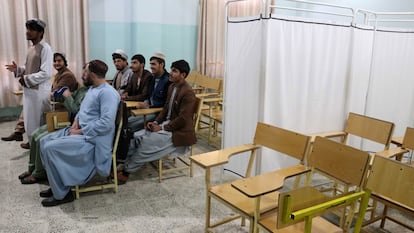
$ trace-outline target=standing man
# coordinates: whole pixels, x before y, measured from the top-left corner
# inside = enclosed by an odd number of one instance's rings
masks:
[[[50,46],[46,42],[42,40],[44,35],[45,22],[39,19],[33,19],[26,21],[26,38],[31,41],[33,45],[29,48],[25,66],[18,67],[14,61],[5,67],[10,71],[13,72],[15,77],[19,79],[19,83],[23,86],[24,97],[23,102],[23,114],[25,129],[30,142],[32,135],[33,131],[45,123],[45,119],[44,112],[50,110],[50,104],[47,100],[51,89],[51,81],[53,58],[53,54]],[[27,143],[22,143],[21,146],[26,149],[30,148],[29,142]]]
[[[159,115],[154,121],[147,124],[148,131],[142,130],[134,134],[134,144],[130,148],[124,169],[118,173],[118,181],[125,183],[128,179],[129,173],[134,172],[140,168],[145,163],[157,160],[168,154],[177,155],[186,153],[191,145],[195,144],[196,140],[193,118],[196,104],[196,98],[191,86],[185,80],[190,70],[189,64],[183,60],[172,62],[170,74],[170,78],[171,84],[168,91],[168,99]]]
[[[140,109],[151,108],[156,108],[163,107],[167,98],[167,94],[168,88],[171,83],[169,80],[169,74],[165,68],[165,55],[157,51],[150,59],[150,67],[153,74],[153,78],[149,84],[149,96],[143,103],[139,103],[136,108]],[[128,127],[134,132],[144,128],[144,116],[132,116],[128,118]],[[145,117],[149,121],[153,121],[158,114],[149,114]]]
[[[125,91],[121,97],[124,100],[139,101],[143,101],[148,98],[149,88],[149,84],[152,79],[152,73],[145,69],[145,60],[144,56],[140,54],[135,54],[131,59],[131,63],[130,67],[133,73],[127,87]]]
[[[114,76],[112,84],[115,89],[117,90],[120,95],[122,95],[128,85],[129,82],[132,75],[132,71],[128,66],[128,60],[127,62],[128,57],[123,50],[119,49],[117,49],[112,55],[113,61],[116,68],[118,72]]]
[[[73,201],[74,197],[71,191],[72,186],[84,184],[97,172],[103,176],[109,176],[112,159],[111,153],[115,130],[115,120],[120,99],[119,95],[113,87],[106,83],[105,76],[108,69],[107,65],[103,62],[99,60],[93,60],[86,65],[83,71],[82,78],[85,84],[90,82],[91,86],[80,105],[80,109],[71,127],[68,127],[45,136],[40,141],[40,147],[41,157],[47,176],[50,186],[48,190],[40,192],[40,196],[47,198],[41,201],[43,206],[54,206]]]

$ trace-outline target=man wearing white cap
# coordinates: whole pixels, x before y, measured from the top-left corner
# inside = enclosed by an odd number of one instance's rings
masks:
[[[131,69],[128,67],[128,63],[127,61],[128,57],[124,51],[120,49],[117,49],[112,55],[113,61],[116,68],[118,72],[114,76],[112,84],[115,89],[116,89],[121,96],[123,92],[124,92],[128,84],[133,73]]]
[[[25,65],[18,67],[14,61],[6,66],[9,71],[13,72],[15,77],[19,79],[19,83],[23,86],[24,97],[23,98],[23,115],[25,128],[30,142],[34,130],[45,123],[44,111],[45,112],[50,110],[50,105],[48,101],[51,85],[51,80],[53,65],[53,55],[51,47],[43,39],[44,34],[45,22],[39,19],[32,19],[27,21],[26,22],[26,38],[32,42],[33,46],[29,48],[26,59]],[[29,143],[20,145],[25,148],[29,148]]]
[[[150,59],[150,66],[153,76],[149,84],[149,92],[148,90],[149,97],[143,103],[139,103],[136,107],[140,109],[151,108],[156,108],[163,107],[166,101],[167,97],[168,88],[171,83],[169,80],[169,74],[165,68],[165,55],[160,52],[156,52]],[[140,130],[144,128],[144,120],[143,116],[132,116],[128,118],[128,126],[131,130],[133,132]],[[151,121],[155,119],[158,113],[146,115],[146,120]]]

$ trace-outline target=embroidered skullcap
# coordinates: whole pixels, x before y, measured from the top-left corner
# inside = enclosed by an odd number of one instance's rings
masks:
[[[56,57],[60,56],[60,58],[61,56],[64,62],[64,65],[67,67],[68,66],[66,57],[65,53],[58,52],[54,53],[54,56],[53,57],[55,61]]]
[[[44,31],[45,26],[46,28],[46,23],[42,20],[35,18],[31,19],[26,21],[26,28],[32,29],[36,31]]]
[[[155,52],[154,54],[150,59],[151,61],[154,57],[155,58],[161,59],[164,63],[165,64],[166,57],[165,54],[164,54],[160,52]]]
[[[112,55],[113,60],[117,59],[121,59],[125,61],[127,61],[128,57],[124,51],[120,49],[117,49]]]

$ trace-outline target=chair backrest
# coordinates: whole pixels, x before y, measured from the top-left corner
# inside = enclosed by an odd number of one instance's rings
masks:
[[[362,138],[377,142],[381,144],[385,145],[385,149],[388,149],[390,144],[393,131],[394,127],[393,123],[362,115],[350,112],[348,117],[344,131],[347,133],[358,136]]]
[[[375,156],[370,172],[366,186],[366,188],[372,192],[372,195],[377,195],[395,204],[406,207],[414,211],[414,167],[395,160],[379,156]]]
[[[54,131],[70,125],[70,115],[68,111],[55,111],[51,112],[46,112],[46,120],[47,128],[48,132],[52,132]]]
[[[259,122],[258,121],[254,138],[254,144],[261,145],[274,150],[290,156],[294,157],[299,160],[303,161],[305,157],[309,143],[310,137],[308,136],[274,126]]]
[[[407,127],[403,140],[403,142],[402,147],[404,148],[413,150],[414,148],[414,128]]]
[[[204,75],[200,75],[197,77],[196,84],[204,88],[206,90],[204,91],[210,90],[220,92],[222,84],[222,79],[208,77]]]
[[[191,71],[186,78],[186,80],[190,85],[194,85],[197,81],[198,78],[201,74],[197,71]]]
[[[318,171],[324,173],[337,180],[346,184],[360,186],[362,185],[366,176],[369,165],[370,157],[369,153],[357,149],[322,137],[317,137],[313,145],[312,151],[310,153],[308,159],[308,165]]]

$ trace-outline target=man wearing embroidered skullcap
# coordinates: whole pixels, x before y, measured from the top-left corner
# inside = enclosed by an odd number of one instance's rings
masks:
[[[155,120],[147,123],[146,130],[142,130],[135,133],[125,163],[124,169],[118,172],[118,181],[123,184],[128,180],[129,174],[138,170],[145,163],[157,160],[168,154],[173,156],[185,154],[189,150],[189,146],[193,145],[196,141],[195,131],[193,117],[196,105],[196,97],[192,88],[185,80],[190,71],[190,65],[184,60],[179,60],[172,63],[169,78],[172,83],[169,87],[167,100],[162,110]]]
[[[118,49],[112,54],[112,58],[115,66],[117,70],[117,72],[114,77],[112,83],[113,87],[117,90],[120,95],[122,95],[129,83],[131,77],[133,73],[131,69],[129,68],[127,58],[128,60],[128,57],[124,51],[120,49]]]
[[[51,89],[51,81],[53,62],[53,54],[50,45],[43,40],[46,23],[43,21],[37,18],[26,21],[26,39],[31,41],[33,45],[29,48],[26,59],[26,62],[24,66],[18,66],[15,61],[5,67],[10,71],[14,73],[14,75],[19,81],[23,88],[23,116],[25,128],[29,141],[30,141],[34,130],[45,123],[44,111],[45,112],[50,110],[50,104],[47,100]],[[30,148],[29,143],[22,143],[21,146],[26,149]]]
[[[167,98],[167,94],[168,88],[171,83],[169,80],[169,74],[165,68],[165,55],[160,52],[156,52],[150,59],[150,66],[153,76],[149,84],[148,98],[143,102],[139,104],[135,107],[139,109],[152,108],[158,108],[163,107]],[[128,127],[134,132],[144,128],[144,118],[141,114],[137,116],[132,116],[128,118]],[[158,113],[154,113],[152,114],[148,114],[145,116],[147,121],[152,121],[157,117]]]

